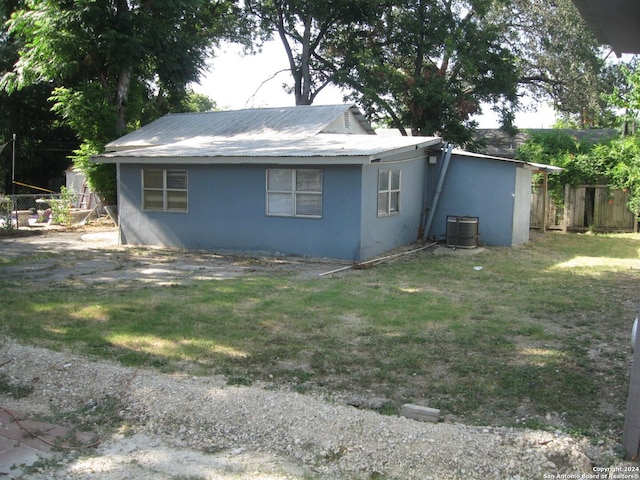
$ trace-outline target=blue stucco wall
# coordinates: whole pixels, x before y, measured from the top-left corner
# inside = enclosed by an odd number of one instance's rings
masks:
[[[418,239],[420,227],[421,213],[424,206],[424,184],[426,172],[426,158],[422,157],[411,160],[386,164],[374,164],[363,167],[362,210],[362,241],[361,248],[362,258],[369,258],[379,255],[399,246],[414,242]],[[401,169],[400,213],[382,217],[377,216],[378,173],[380,169]]]
[[[424,205],[431,203],[437,179],[439,164],[427,166],[425,157],[400,162],[374,164],[362,166],[323,166],[305,165],[305,168],[321,168],[323,172],[323,214],[321,219],[313,219],[267,216],[265,212],[266,168],[283,167],[276,165],[145,165],[146,168],[181,168],[189,171],[189,213],[141,211],[141,164],[120,165],[119,213],[122,243],[166,246],[210,251],[301,255],[362,261],[384,253],[396,247],[414,242],[418,238]],[[531,172],[520,164],[482,157],[453,154],[429,235],[444,240],[447,215],[479,217],[480,244],[510,247],[528,241]],[[379,169],[401,169],[400,214],[377,217],[377,184]]]
[[[529,218],[522,211],[523,187],[530,196],[530,172],[517,175],[517,171],[524,168],[516,163],[481,157],[470,157],[453,153],[429,234],[443,240],[446,233],[446,217],[450,215],[479,217],[479,244],[498,246],[511,246],[528,240]],[[430,198],[432,197],[439,168],[440,160],[437,165],[430,166]],[[516,211],[516,198],[519,206]]]
[[[141,165],[120,165],[119,213],[122,243],[156,245],[193,249],[255,253],[278,253],[349,259],[354,259],[360,250],[361,182],[361,166],[323,167],[323,215],[321,219],[274,217],[265,215],[265,172],[269,165],[194,165],[177,167],[189,170],[189,213],[141,211]],[[144,165],[148,168],[176,168],[164,166]],[[305,168],[321,168],[311,165],[305,165]]]

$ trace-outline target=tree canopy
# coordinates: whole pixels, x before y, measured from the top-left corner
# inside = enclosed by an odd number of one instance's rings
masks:
[[[442,135],[460,145],[473,148],[471,141],[476,124],[472,117],[487,105],[498,113],[506,130],[511,129],[523,95],[532,95],[539,101],[551,101],[557,111],[567,119],[573,119],[583,127],[599,126],[610,120],[601,94],[611,89],[611,77],[606,77],[601,51],[570,0],[543,0],[538,2],[493,0],[402,0],[359,2],[292,0],[252,0],[247,3],[249,12],[259,23],[260,38],[271,35],[281,39],[289,61],[296,104],[312,103],[317,93],[330,83],[341,86],[351,93],[350,98],[362,105],[372,119],[388,123],[406,133],[422,135]]]
[[[504,46],[500,30],[486,21],[490,2],[484,0],[463,2],[414,0],[403,0],[384,5],[381,9],[376,22],[358,29],[345,28],[334,44],[334,51],[341,52],[335,63],[334,74],[337,82],[355,90],[354,99],[363,104],[370,115],[391,117],[394,126],[399,129],[410,128],[413,135],[444,135],[450,141],[463,145],[469,143],[475,122],[470,119],[472,115],[479,112],[481,102],[508,105],[517,103],[516,90],[518,75],[515,58]],[[512,120],[504,109],[504,121],[510,125]]]
[[[0,153],[0,191],[21,193],[33,189],[11,184],[13,166],[15,162],[15,177],[17,181],[42,188],[57,189],[64,181],[64,171],[69,163],[68,156],[77,145],[77,140],[72,129],[61,122],[51,110],[51,104],[48,100],[51,90],[49,85],[38,84],[29,86],[18,92],[11,94],[0,90],[0,108],[4,114],[0,118],[0,146],[11,141],[14,134],[16,135],[15,146],[10,142]],[[10,70],[18,57],[19,43],[0,28],[0,73]],[[0,26],[7,20],[19,2],[0,2]]]
[[[608,184],[612,165],[604,153],[608,147],[610,141],[602,143],[596,143],[589,139],[579,140],[566,130],[559,129],[546,132],[531,132],[526,143],[518,148],[517,155],[518,159],[530,162],[551,165],[563,168],[562,172],[553,174],[549,178],[549,190],[559,203],[563,203],[564,185],[568,184],[572,185],[587,184],[585,185]],[[595,148],[600,150],[599,159],[594,157]]]
[[[0,84],[9,93],[31,85],[48,85],[56,113],[72,127],[84,145],[76,153],[80,157],[99,152],[106,142],[164,113],[184,109],[188,83],[198,80],[213,45],[220,40],[237,38],[241,17],[235,0],[196,0],[188,2],[176,2],[172,0],[81,0],[70,2],[55,0],[28,0],[25,4],[17,5],[6,25],[5,37],[18,45],[18,58],[13,68],[6,70]],[[107,195],[106,186],[93,185]],[[108,195],[114,195],[111,185]]]
[[[311,105],[318,94],[328,85],[334,82],[332,71],[321,61],[323,53],[329,49],[329,44],[342,28],[373,20],[378,8],[376,0],[245,0],[245,11],[258,27],[256,38],[261,39],[277,36],[283,45],[289,64],[289,71],[293,80],[293,85],[287,86],[287,90],[293,94],[296,105]]]
[[[520,90],[527,93],[539,102],[551,102],[556,112],[568,119],[572,117],[580,128],[592,128],[601,125],[606,120],[608,105],[602,98],[602,94],[611,90],[611,79],[604,67],[604,58],[599,44],[585,25],[577,10],[570,0],[542,0],[534,2],[526,0],[514,0],[507,2],[495,2],[491,16],[491,22],[497,25],[506,33],[506,41],[509,49],[518,60]]]
[[[35,83],[56,81],[75,91],[99,89],[108,105],[112,107],[116,116],[115,133],[122,133],[128,124],[127,107],[135,106],[141,93],[154,93],[172,105],[179,104],[188,83],[198,80],[212,45],[222,37],[232,37],[232,27],[238,15],[233,2],[228,0],[210,1],[175,2],[170,0],[140,1],[112,0],[85,0],[68,3],[55,0],[32,0],[26,8],[14,12],[10,21],[8,33],[22,39],[23,43],[15,68],[4,76],[3,83],[9,89]],[[130,115],[135,118],[135,111]]]

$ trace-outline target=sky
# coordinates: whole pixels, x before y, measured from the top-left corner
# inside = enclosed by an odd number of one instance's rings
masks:
[[[283,83],[290,81],[287,58],[283,48],[279,42],[273,41],[266,43],[261,54],[247,56],[243,56],[241,47],[236,45],[228,45],[217,51],[215,58],[210,62],[211,66],[203,77],[199,85],[194,86],[195,91],[206,95],[213,99],[221,109],[236,109],[270,107],[294,106],[294,94],[287,94],[282,87]],[[519,114],[516,118],[516,125],[520,128],[551,128],[556,119],[550,106],[540,105],[537,110]],[[343,91],[335,87],[326,87],[316,98],[314,105],[343,104]],[[485,107],[485,113],[476,119],[479,123],[479,128],[499,128],[498,117]],[[282,71],[271,79],[278,71]]]

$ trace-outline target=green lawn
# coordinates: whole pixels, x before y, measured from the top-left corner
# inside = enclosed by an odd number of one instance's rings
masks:
[[[476,255],[434,255],[429,249],[363,270],[351,270],[330,276],[306,279],[290,274],[252,274],[222,281],[203,281],[187,286],[122,288],[97,285],[77,289],[60,282],[33,288],[2,280],[2,268],[36,260],[25,258],[0,261],[0,322],[5,334],[27,343],[120,361],[125,364],[200,375],[225,374],[230,383],[257,383],[340,399],[350,396],[386,398],[382,411],[393,414],[402,403],[417,403],[440,409],[445,418],[475,424],[526,426],[580,432],[595,436],[618,436],[622,427],[631,354],[629,343],[630,329],[640,301],[640,235],[564,235],[551,233],[537,236],[529,244],[511,249],[491,247]]]

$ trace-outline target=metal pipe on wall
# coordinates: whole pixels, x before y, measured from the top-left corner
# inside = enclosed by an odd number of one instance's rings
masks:
[[[444,181],[453,149],[453,144],[445,143],[443,150],[443,161],[440,169],[439,176],[433,199],[429,211],[425,226],[423,230],[422,240],[426,241],[431,227]]]

